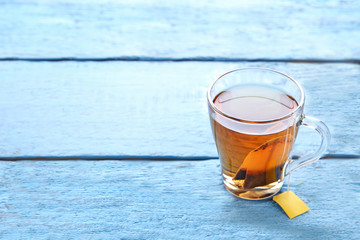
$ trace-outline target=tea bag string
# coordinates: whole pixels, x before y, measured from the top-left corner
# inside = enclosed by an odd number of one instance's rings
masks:
[[[291,171],[288,176],[287,187],[287,191],[289,191],[289,187],[290,183]]]

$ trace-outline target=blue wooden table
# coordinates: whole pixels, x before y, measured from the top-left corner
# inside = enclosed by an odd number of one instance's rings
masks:
[[[356,1],[326,1],[319,3],[311,1],[227,1],[162,1],[70,0],[40,1],[0,0],[0,235],[1,239],[308,239],[360,239],[360,65],[360,4]],[[291,176],[290,188],[311,208],[309,212],[290,220],[273,200],[247,201],[233,197],[224,189],[220,173],[220,166],[207,115],[206,90],[210,83],[221,74],[232,69],[247,66],[261,66],[276,69],[286,73],[298,80],[306,92],[305,112],[326,122],[333,136],[328,152],[320,161],[296,171]],[[316,134],[302,129],[299,135],[294,154],[314,151],[318,142]]]

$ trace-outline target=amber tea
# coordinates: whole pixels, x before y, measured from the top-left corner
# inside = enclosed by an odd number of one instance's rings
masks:
[[[296,125],[292,123],[287,125],[280,124],[263,129],[254,133],[251,125],[237,129],[233,126],[226,126],[226,122],[222,123],[221,120],[210,119],[219,155],[221,160],[222,172],[226,186],[231,191],[240,189],[244,190],[256,188],[260,189],[269,188],[273,185],[275,186],[282,177],[284,165],[289,156],[297,132]],[[216,107],[229,117],[249,122],[264,122],[279,119],[291,113],[297,108],[298,104],[295,99],[283,92],[275,88],[263,86],[251,85],[242,85],[233,87],[221,92],[215,97],[213,101]]]

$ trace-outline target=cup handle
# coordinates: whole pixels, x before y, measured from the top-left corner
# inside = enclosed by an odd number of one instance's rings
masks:
[[[292,158],[289,163],[288,167],[292,165],[293,164],[297,164],[291,169],[285,173],[285,176],[289,175],[290,173],[299,168],[303,166],[314,162],[318,160],[324,154],[328,147],[330,140],[331,137],[330,132],[328,128],[325,124],[324,122],[315,118],[303,115],[301,122],[300,120],[300,125],[316,130],[319,134],[321,138],[321,142],[319,148],[313,153],[302,156],[295,160],[295,162]]]

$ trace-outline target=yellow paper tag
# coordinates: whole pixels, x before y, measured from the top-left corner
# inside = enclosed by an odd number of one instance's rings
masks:
[[[294,193],[291,191],[286,191],[273,197],[273,200],[278,203],[288,216],[291,219],[306,212],[310,210],[306,204]]]

